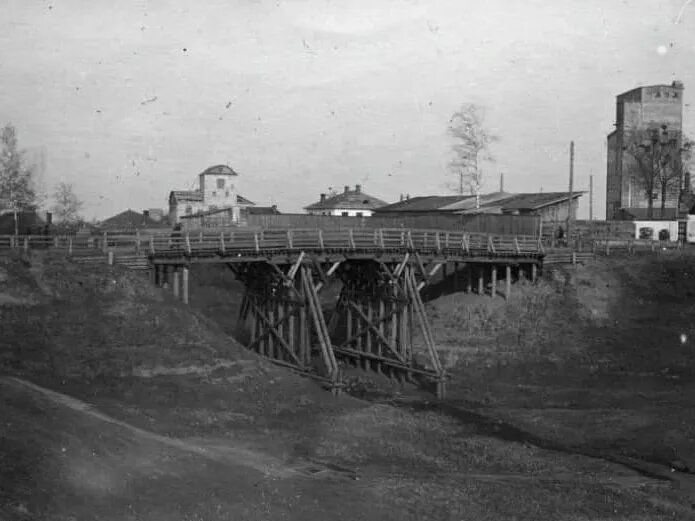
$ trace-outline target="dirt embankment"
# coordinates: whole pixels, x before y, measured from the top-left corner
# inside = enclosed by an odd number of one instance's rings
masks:
[[[103,519],[501,519],[655,519],[688,518],[689,504],[658,480],[649,479],[628,468],[597,459],[547,450],[522,441],[505,440],[496,430],[481,431],[474,421],[449,416],[441,411],[419,411],[332,397],[312,382],[266,364],[237,344],[220,326],[201,313],[180,304],[136,275],[117,268],[87,268],[51,258],[35,257],[26,262],[16,259],[1,265],[8,277],[0,285],[0,292],[23,300],[2,303],[2,343],[0,366],[5,374],[16,375],[92,405],[100,418],[37,395],[3,387],[2,416],[11,420],[0,427],[0,479],[17,484],[0,492],[0,514],[9,519],[41,518],[78,519],[95,512]],[[537,405],[539,393],[518,391],[517,381],[527,380],[527,391],[535,381],[520,369],[550,353],[554,337],[548,333],[572,304],[565,282],[517,292],[517,300],[493,309],[494,336],[479,326],[476,345],[467,333],[473,319],[454,323],[444,308],[432,319],[450,321],[449,328],[435,327],[436,334],[450,334],[449,346],[456,346],[456,335],[494,361],[503,358],[512,380],[494,381],[464,356],[451,363],[453,400],[476,401],[482,391],[491,393],[489,416],[498,413],[517,423],[527,419],[516,406],[523,397]],[[251,454],[282,468],[311,467],[318,477],[269,476],[242,462]],[[354,470],[359,480],[317,482],[325,468]],[[530,421],[528,429],[563,432],[554,419],[544,415],[539,426]],[[537,322],[521,334],[504,324],[524,321],[524,313]],[[573,345],[553,363],[557,370],[563,360],[583,360]],[[560,391],[561,386],[545,381],[546,397]],[[201,456],[201,448],[212,454],[225,454],[217,462]],[[536,291],[546,291],[551,304],[543,304]],[[522,345],[524,356],[511,356]],[[470,312],[462,305],[457,313]]]

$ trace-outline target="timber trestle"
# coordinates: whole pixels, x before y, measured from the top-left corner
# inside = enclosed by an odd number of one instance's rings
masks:
[[[184,301],[188,298],[188,269],[191,264],[226,264],[245,287],[238,323],[246,334],[248,347],[274,362],[323,381],[336,394],[344,387],[343,368],[348,363],[402,380],[423,380],[435,383],[438,397],[444,397],[446,375],[439,358],[420,292],[447,263],[472,263],[479,266],[490,266],[497,262],[536,266],[545,254],[538,238],[494,236],[432,230],[382,229],[356,229],[337,231],[295,230],[236,230],[211,234],[173,236],[150,241],[150,259],[155,283],[163,283],[173,267],[174,294],[181,291]],[[179,288],[179,267],[184,275]]]
[[[378,372],[403,381],[420,377],[435,382],[439,397],[445,393],[445,375],[438,357],[418,290],[416,270],[406,254],[400,262],[346,258],[326,263],[307,254],[301,254],[291,265],[266,262],[229,263],[230,267],[245,287],[238,323],[248,332],[248,347],[277,363],[318,378],[338,394],[344,385],[340,361]],[[416,358],[413,342],[413,330],[419,328],[423,344],[420,355]],[[334,290],[341,287],[337,302],[326,302],[321,297],[326,290]]]

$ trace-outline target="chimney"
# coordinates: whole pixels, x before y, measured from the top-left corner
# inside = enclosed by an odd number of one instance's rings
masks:
[[[406,194],[406,200],[409,200],[410,199],[410,195],[408,194]]]
[[[500,181],[499,192],[504,192],[504,174],[502,173],[500,173]]]
[[[404,199],[404,196],[401,192],[400,197],[400,201],[401,203]]]
[[[325,193],[321,193],[320,196],[320,201],[321,203],[325,202],[326,198],[326,194]]]
[[[684,85],[683,82],[678,80],[674,80],[672,83],[672,87],[680,89],[684,89]]]
[[[143,210],[143,215],[145,218],[149,217],[149,212],[150,214],[149,210]]]
[[[344,188],[344,192],[346,195],[349,191],[349,186],[346,185]]]
[[[361,193],[361,186],[360,184],[356,184],[355,186],[355,190],[357,194]]]

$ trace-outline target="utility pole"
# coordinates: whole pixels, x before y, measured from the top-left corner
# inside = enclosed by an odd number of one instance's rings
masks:
[[[570,241],[571,239],[572,217],[573,199],[573,188],[574,166],[574,141],[571,141],[570,146],[569,190],[568,212],[567,225],[567,240]]]
[[[589,184],[589,220],[592,221],[593,219],[593,175],[590,175]]]

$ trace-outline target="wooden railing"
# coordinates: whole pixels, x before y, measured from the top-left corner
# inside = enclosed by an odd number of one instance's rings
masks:
[[[46,249],[61,250],[70,255],[102,253],[106,254],[110,251],[140,253],[155,256],[190,255],[195,256],[237,254],[259,254],[265,252],[297,251],[306,250],[336,252],[341,251],[418,251],[434,253],[455,253],[473,256],[532,256],[544,253],[543,245],[536,236],[508,236],[436,230],[380,229],[359,228],[344,230],[301,229],[273,229],[259,230],[239,229],[216,232],[209,231],[192,233],[180,232],[145,234],[104,234],[97,236],[0,236],[0,249]]]
[[[433,230],[375,229],[362,228],[345,230],[299,229],[271,230],[241,230],[213,233],[183,234],[177,237],[150,236],[149,253],[154,256],[186,255],[193,256],[242,254],[307,250],[333,252],[348,251],[376,252],[381,251],[416,251],[434,253],[457,253],[465,255],[516,256],[534,256],[544,253],[542,243],[534,236],[502,236]]]

